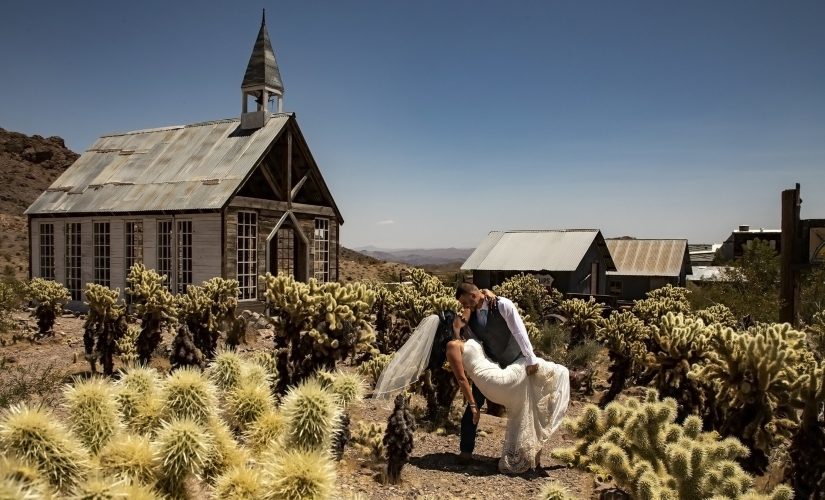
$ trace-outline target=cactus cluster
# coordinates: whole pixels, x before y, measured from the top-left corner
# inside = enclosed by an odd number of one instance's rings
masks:
[[[170,365],[173,370],[178,368],[190,366],[191,367],[203,367],[206,361],[205,355],[197,345],[193,335],[187,324],[183,323],[178,325],[176,334],[172,342],[170,352]]]
[[[597,337],[600,342],[607,347],[610,360],[610,365],[608,369],[610,373],[608,380],[610,387],[603,395],[600,401],[602,407],[614,399],[622,390],[627,382],[640,373],[647,353],[646,343],[650,336],[649,328],[639,319],[629,311],[620,312],[614,311],[609,317],[602,321],[597,331]]]
[[[685,288],[673,286],[669,284],[665,286],[647,293],[647,299],[635,301],[632,311],[647,324],[655,324],[659,322],[660,318],[669,312],[676,314],[680,314],[687,315],[691,313],[691,306],[689,301],[690,291]]]
[[[84,324],[84,347],[86,359],[90,364],[92,372],[96,372],[96,364],[99,359],[103,367],[104,375],[112,375],[114,370],[114,356],[118,350],[118,342],[127,333],[128,327],[126,320],[126,305],[119,299],[120,289],[113,290],[99,284],[87,283],[85,290],[86,302],[90,308]]]
[[[534,275],[521,273],[503,281],[500,285],[494,286],[492,291],[497,295],[505,297],[514,302],[524,313],[540,323],[546,321],[550,314],[554,313],[563,299],[563,295],[556,289],[547,290]]]
[[[764,472],[771,450],[790,436],[797,423],[797,408],[807,381],[804,368],[814,363],[812,354],[807,350],[805,334],[791,328],[789,324],[764,326],[741,332],[717,324],[708,329],[706,360],[694,368],[689,375],[691,379],[708,384],[713,404],[707,405],[711,415],[711,425],[725,435],[736,436],[751,449],[751,454],[745,462],[746,468],[755,473]]]
[[[38,335],[42,337],[53,334],[53,328],[58,314],[60,314],[64,305],[71,300],[71,296],[65,286],[54,281],[41,278],[34,278],[26,285],[26,295],[37,303],[34,314],[37,319],[38,327]]]
[[[625,402],[612,402],[603,411],[594,405],[587,405],[579,418],[568,423],[568,427],[578,441],[574,447],[553,452],[553,456],[561,460],[612,478],[615,483],[634,498],[651,499],[739,498],[756,494],[753,488],[754,479],[738,465],[737,460],[746,455],[749,451],[734,438],[719,439],[718,434],[702,432],[702,422],[697,416],[689,416],[681,425],[676,423],[677,403],[670,397],[660,401],[656,390],[650,390],[642,401],[630,399]],[[779,500],[791,500],[793,492],[787,486],[781,486],[764,498]]]
[[[383,439],[383,444],[386,451],[387,461],[387,481],[391,484],[399,484],[401,477],[401,470],[408,461],[413,448],[413,433],[415,429],[415,421],[407,406],[407,402],[404,394],[398,394],[395,399],[393,411],[388,419],[385,433]]]
[[[565,326],[569,331],[570,335],[569,348],[582,344],[588,339],[592,339],[595,335],[602,318],[603,307],[592,297],[587,301],[578,298],[564,300],[559,304],[558,309],[559,313],[566,318]]]
[[[379,354],[364,362],[357,367],[358,373],[364,377],[372,388],[374,387],[384,369],[385,369],[392,359],[393,355],[383,354]]]
[[[700,382],[688,376],[693,365],[703,362],[706,358],[708,347],[707,329],[701,320],[685,315],[668,312],[660,318],[659,324],[651,327],[648,342],[648,351],[644,359],[643,371],[638,378],[640,385],[654,387],[664,397],[673,397],[678,402],[678,413],[680,421],[688,414],[702,411],[704,398]]]
[[[825,440],[825,416],[822,411],[825,406],[825,367],[819,362],[814,362],[802,367],[801,399],[804,405],[802,411],[799,424],[791,440],[788,452],[791,464],[790,479],[798,498],[822,500],[825,496]]]
[[[697,310],[693,314],[700,319],[707,325],[719,324],[726,327],[735,328],[737,327],[739,323],[730,308],[722,304],[715,304],[704,309]]]
[[[141,319],[141,331],[136,341],[139,359],[142,364],[148,364],[153,353],[160,343],[163,329],[168,326],[175,324],[178,312],[177,301],[167,288],[166,282],[166,276],[162,276],[153,270],[147,269],[142,263],[136,263],[130,270],[127,281],[129,285],[126,291],[137,314]]]
[[[377,463],[383,460],[385,452],[383,437],[386,431],[385,426],[374,422],[370,423],[359,421],[352,435],[353,448],[373,463]]]
[[[5,498],[192,498],[194,481],[199,481],[201,493],[206,487],[213,498],[327,499],[336,495],[332,441],[338,428],[342,408],[357,403],[363,392],[363,382],[356,376],[335,372],[324,389],[314,377],[291,389],[279,409],[270,389],[268,370],[253,359],[238,358],[233,352],[218,352],[215,362],[224,365],[220,368],[210,367],[206,374],[190,367],[181,368],[164,377],[147,367],[128,368],[116,382],[101,377],[75,382],[65,389],[64,405],[67,425],[48,410],[16,405],[0,414],[0,497]],[[212,380],[222,382],[219,389]]]
[[[289,386],[298,384],[317,370],[334,368],[335,363],[359,352],[372,349],[375,338],[370,321],[370,310],[375,299],[375,294],[362,284],[343,285],[336,283],[320,283],[313,279],[306,283],[299,282],[288,276],[273,276],[269,273],[261,279],[266,288],[265,298],[272,315],[269,319],[274,327],[274,341],[279,377],[277,386],[279,393],[284,393]]]

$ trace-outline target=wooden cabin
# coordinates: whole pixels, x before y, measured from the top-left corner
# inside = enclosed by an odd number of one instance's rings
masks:
[[[644,299],[648,292],[669,284],[676,286],[686,286],[686,277],[691,274],[691,261],[687,239],[649,239],[620,238],[616,239],[605,239],[616,266],[616,270],[607,273],[609,294],[626,301]]]
[[[283,112],[283,85],[264,19],[259,32],[242,82],[242,111],[239,118],[103,135],[27,209],[30,249],[30,276],[56,280],[68,286],[75,307],[82,305],[82,291],[88,282],[124,289],[129,268],[139,261],[167,277],[170,290],[180,294],[189,286],[217,276],[240,281],[240,300],[253,303],[263,298],[257,277],[267,272],[291,275],[300,280],[334,281],[338,279],[339,228],[344,221],[293,114]]]

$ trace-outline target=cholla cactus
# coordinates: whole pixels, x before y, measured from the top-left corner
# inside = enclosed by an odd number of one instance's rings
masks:
[[[565,487],[556,481],[551,481],[543,487],[539,495],[539,500],[574,500],[574,498]]]
[[[204,282],[201,286],[191,286],[187,287],[187,293],[178,297],[178,304],[181,321],[185,322],[193,335],[195,343],[208,360],[215,356],[219,336],[223,332],[239,341],[241,332],[235,332],[229,335],[230,331],[235,327],[239,285],[237,280],[229,280],[217,277]],[[233,344],[238,345],[234,339]]]
[[[494,286],[492,291],[497,295],[505,297],[517,304],[521,310],[535,320],[541,323],[547,319],[549,315],[553,313],[563,300],[563,295],[557,290],[551,288],[550,292],[538,280],[534,275],[521,273],[505,280],[500,285]]]
[[[200,476],[208,483],[213,484],[216,479],[229,470],[233,468],[242,466],[249,462],[250,458],[247,450],[243,449],[234,438],[232,432],[224,422],[219,419],[213,419],[208,425],[206,429],[213,439],[213,450],[204,466]]]
[[[66,287],[61,284],[54,281],[41,278],[35,278],[30,281],[26,288],[26,292],[29,297],[37,303],[34,313],[37,319],[40,337],[53,334],[53,328],[57,316],[62,310],[63,305],[70,301],[71,297]]]
[[[134,481],[98,475],[93,475],[73,489],[70,497],[74,500],[114,500],[118,499],[141,500],[160,500],[160,496],[155,493],[151,488]]]
[[[632,309],[634,313],[647,324],[650,325],[658,323],[661,317],[670,312],[676,314],[680,313],[685,315],[690,314],[691,310],[689,299],[690,291],[685,288],[673,286],[669,284],[665,286],[647,293],[647,299],[640,300],[636,301]]]
[[[644,361],[647,351],[645,343],[650,335],[649,328],[631,312],[620,312],[614,311],[607,319],[602,322],[597,332],[597,339],[607,347],[611,364],[608,369],[610,373],[608,380],[610,387],[601,398],[599,405],[603,407],[617,396],[623,389],[627,380],[638,374],[644,365]]]
[[[401,470],[408,461],[413,448],[413,433],[415,429],[415,421],[407,406],[404,394],[398,394],[395,399],[393,412],[388,419],[383,441],[387,457],[387,479],[390,484],[396,484],[400,483]]]
[[[358,366],[357,370],[360,375],[366,378],[370,386],[374,387],[383,371],[392,359],[393,355],[380,354],[375,356]]]
[[[385,426],[377,423],[372,423],[358,422],[356,429],[352,436],[353,447],[359,452],[373,462],[379,462],[383,460],[385,452],[383,437],[385,433]]]
[[[262,462],[262,468],[264,475],[264,500],[324,500],[332,497],[335,487],[336,474],[334,464],[327,454],[319,451],[281,450],[269,453]]]
[[[330,450],[333,436],[339,425],[341,412],[333,393],[322,388],[316,380],[310,379],[289,391],[282,402],[281,411],[286,421],[284,436],[284,443],[286,447],[304,450],[314,450],[326,452]]]
[[[122,427],[118,412],[115,388],[108,382],[98,378],[93,378],[86,380],[80,380],[71,385],[67,386],[64,392],[70,425],[71,430],[92,453],[97,453]]]
[[[259,471],[245,467],[234,467],[216,479],[213,491],[213,497],[217,499],[250,500],[258,500],[264,496],[264,488],[263,477]]]
[[[334,367],[335,363],[361,350],[369,350],[375,339],[369,320],[374,294],[361,284],[343,285],[336,283],[319,283],[312,278],[309,283],[299,282],[288,276],[274,276],[267,274],[263,279],[266,289],[266,300],[274,315],[271,320],[275,327],[274,342],[279,371],[278,392],[283,393],[291,385],[301,382],[318,369]]]
[[[689,375],[693,380],[709,382],[714,398],[713,410],[718,419],[713,426],[724,434],[737,437],[753,451],[745,462],[746,468],[755,473],[764,472],[772,449],[789,437],[797,422],[796,412],[806,380],[802,370],[815,361],[806,347],[805,333],[791,329],[789,324],[768,326],[741,333],[717,324],[711,328],[707,340],[709,349],[704,363],[695,367]]]
[[[140,332],[140,326],[130,324],[122,337],[116,341],[116,348],[120,355],[121,361],[125,367],[130,368],[137,366],[139,358],[137,348],[136,342]]]
[[[67,492],[71,487],[78,483],[91,466],[86,458],[89,453],[59,422],[54,415],[43,409],[34,409],[24,405],[17,405],[5,410],[0,419],[0,451],[5,458],[13,458],[36,467],[46,481],[54,487],[63,492]]]
[[[599,324],[601,320],[603,307],[592,297],[587,301],[580,299],[569,299],[562,301],[558,307],[559,313],[568,319],[564,326],[570,330],[570,341],[569,348],[583,343],[587,339],[594,337]]]
[[[237,432],[242,432],[265,412],[275,407],[275,402],[268,385],[244,380],[233,389],[227,392],[225,400],[225,415],[230,426]]]
[[[130,286],[125,290],[130,297],[137,313],[141,318],[142,330],[136,341],[141,364],[148,364],[153,353],[160,343],[163,328],[177,321],[177,302],[165,284],[166,277],[158,275],[154,270],[146,269],[143,264],[138,263],[132,266],[127,281]]]
[[[329,388],[337,398],[342,407],[345,409],[349,408],[351,405],[359,403],[363,399],[365,391],[365,381],[360,375],[352,373],[344,372],[339,370],[334,374],[334,378]]]
[[[822,412],[825,405],[825,366],[815,362],[802,368],[802,388],[801,399],[804,405],[799,425],[791,441],[789,452],[791,463],[790,479],[798,498],[821,500],[825,494],[825,457],[822,452],[825,448],[825,420],[823,420]]]
[[[191,419],[197,423],[205,425],[214,417],[217,404],[216,391],[214,387],[203,375],[200,371],[188,367],[176,370],[162,383],[160,398],[163,403],[164,413],[164,418],[168,420],[174,418],[185,419]]]
[[[141,433],[150,432],[156,425],[160,416],[162,403],[159,398],[160,379],[156,370],[145,367],[133,367],[122,373],[120,378],[116,383],[116,398],[120,407],[120,411],[123,421],[130,430]]]
[[[154,455],[149,438],[145,436],[129,434],[122,434],[112,440],[98,453],[98,459],[102,473],[114,476],[122,476],[148,486],[154,486],[156,479],[156,466]]]
[[[189,366],[194,367],[202,367],[206,360],[204,354],[198,347],[189,328],[186,324],[180,324],[178,328],[177,333],[171,345],[170,362],[172,369]]]
[[[702,408],[703,400],[701,388],[697,380],[687,378],[692,366],[705,360],[707,354],[708,331],[701,320],[679,314],[668,313],[660,319],[660,325],[651,327],[647,354],[644,359],[644,371],[639,377],[640,386],[650,385],[658,390],[662,397],[675,397],[679,407],[679,420],[683,419],[687,414],[699,412]]]
[[[732,437],[721,441],[716,433],[703,433],[701,420],[695,416],[687,417],[682,425],[676,424],[676,401],[670,398],[658,402],[658,394],[650,389],[643,401],[634,400],[610,403],[603,411],[592,405],[585,407],[581,417],[567,424],[578,441],[575,448],[553,452],[553,456],[573,464],[587,468],[597,473],[611,476],[618,486],[631,494],[633,498],[652,499],[684,499],[709,498],[719,495],[728,498],[738,498],[746,494],[752,494],[753,478],[743,471],[736,460],[747,455],[748,450]],[[780,487],[769,497],[777,500],[789,498],[787,487]]]
[[[174,419],[164,424],[158,432],[157,439],[153,442],[155,459],[157,463],[162,464],[159,485],[164,492],[172,497],[179,498],[185,496],[185,482],[188,477],[200,474],[213,451],[213,442],[211,434],[195,421],[187,418]]]
[[[86,358],[90,364],[92,372],[96,372],[96,363],[99,358],[103,366],[105,375],[113,375],[113,357],[117,350],[117,341],[126,334],[127,326],[125,314],[126,310],[125,304],[119,300],[120,290],[112,290],[104,286],[92,283],[88,283],[85,290],[86,302],[90,308],[84,326],[84,345]]]
[[[243,436],[243,440],[246,446],[254,456],[257,456],[282,437],[285,427],[285,419],[278,410],[270,409],[261,414],[257,419],[248,425]]]
[[[220,391],[225,392],[230,390],[236,387],[241,378],[243,361],[239,355],[235,352],[230,350],[218,350],[215,357],[205,371],[207,377]]]
[[[267,382],[274,393],[277,389],[279,377],[277,366],[277,362],[274,356],[271,352],[261,351],[255,351],[243,366],[242,379],[249,381],[253,381],[257,383]]]
[[[0,498],[4,499],[25,500],[34,500],[44,498],[51,498],[55,496],[46,483],[42,480],[40,472],[36,469],[22,462],[4,457],[0,457]]]
[[[739,323],[730,308],[722,304],[716,304],[706,308],[694,312],[694,315],[703,320],[704,324],[709,326],[714,324],[718,324],[726,327],[735,328],[737,327]]]

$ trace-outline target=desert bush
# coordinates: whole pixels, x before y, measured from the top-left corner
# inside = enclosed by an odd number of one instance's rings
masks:
[[[359,352],[372,349],[375,338],[370,322],[370,309],[374,300],[374,294],[361,284],[345,285],[334,283],[319,283],[312,278],[309,283],[296,282],[292,277],[274,276],[267,274],[263,279],[266,289],[265,296],[272,315],[269,319],[275,327],[274,341],[279,377],[278,385],[279,393],[284,393],[289,386],[299,383],[313,374],[317,369],[332,369],[336,363]]]
[[[825,308],[823,310],[813,315],[810,324],[807,325],[806,329],[809,347],[817,357],[821,360],[825,357]]]
[[[59,283],[41,278],[35,278],[28,283],[27,288],[27,296],[34,300],[36,304],[34,313],[37,319],[40,337],[53,334],[53,329],[57,315],[61,313],[63,306],[72,299],[66,287]]]
[[[570,337],[569,348],[582,343],[587,339],[593,339],[601,320],[603,307],[592,297],[587,301],[578,298],[563,300],[558,307],[559,313],[566,318],[564,326],[570,333]]]
[[[166,286],[166,277],[158,274],[153,270],[147,269],[142,263],[136,263],[130,270],[127,281],[129,285],[126,291],[137,314],[141,319],[141,331],[136,341],[139,359],[142,364],[148,364],[153,353],[160,343],[162,336],[163,329],[177,321],[177,302]]]
[[[104,286],[88,282],[85,289],[86,302],[90,308],[84,324],[84,343],[85,355],[93,373],[96,371],[96,362],[100,360],[105,375],[112,375],[114,370],[114,356],[117,352],[118,347],[117,343],[127,332],[128,326],[126,320],[126,306],[119,299],[120,291],[110,289]]]
[[[610,373],[608,380],[610,387],[603,395],[599,403],[601,407],[612,401],[623,389],[627,381],[639,374],[644,364],[644,360],[647,353],[646,344],[650,335],[649,328],[631,312],[614,312],[602,322],[597,332],[597,337],[600,342],[607,347],[610,361],[610,365],[608,369]]]
[[[11,277],[0,278],[0,334],[7,332],[15,327],[15,323],[11,313],[20,309],[27,299],[27,291],[24,283]]]
[[[825,368],[820,361],[803,366],[801,370],[801,398],[803,405],[799,423],[793,435],[788,452],[790,463],[789,478],[798,498],[809,499],[822,499],[825,494],[825,438],[825,417],[822,412],[825,405]]]
[[[712,393],[712,402],[709,406],[711,425],[724,435],[735,436],[752,451],[743,463],[750,472],[763,473],[768,465],[768,458],[777,445],[787,441],[797,424],[797,409],[802,398],[805,379],[802,375],[804,368],[813,363],[813,357],[805,345],[805,333],[791,329],[789,324],[759,327],[745,332],[738,332],[716,324],[708,331],[706,359],[699,365],[695,366],[689,375],[691,379],[706,383]]]
[[[610,478],[634,498],[649,499],[671,498],[684,500],[715,497],[736,498],[757,493],[753,490],[754,479],[738,466],[737,460],[747,455],[748,450],[734,438],[719,439],[718,434],[702,432],[702,422],[697,416],[690,416],[681,424],[676,424],[677,404],[671,397],[660,401],[657,392],[651,389],[642,401],[631,399],[624,402],[613,401],[603,411],[594,405],[587,405],[579,418],[568,422],[568,427],[577,440],[575,447],[553,451],[553,457]],[[766,498],[788,500],[793,496],[791,489],[781,485]]]
[[[56,362],[49,362],[45,363],[35,362],[24,364],[10,362],[5,357],[0,360],[0,408],[5,408],[18,403],[30,401],[52,407],[57,401],[66,372]]]
[[[730,309],[726,306],[722,304],[715,304],[704,309],[697,310],[693,314],[700,319],[707,325],[718,324],[726,327],[735,328],[739,325],[739,322]]]

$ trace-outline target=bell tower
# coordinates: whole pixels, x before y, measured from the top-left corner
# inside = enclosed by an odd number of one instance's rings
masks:
[[[277,101],[277,112],[283,112],[283,100],[284,88],[266,26],[264,10],[260,29],[249,60],[241,87],[242,93],[241,129],[258,129],[265,125],[270,116],[269,101]],[[250,109],[250,104],[254,105],[254,109]]]

